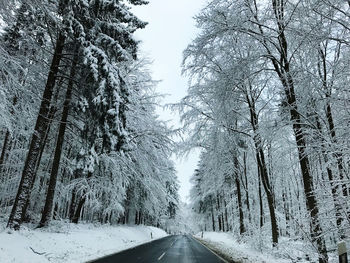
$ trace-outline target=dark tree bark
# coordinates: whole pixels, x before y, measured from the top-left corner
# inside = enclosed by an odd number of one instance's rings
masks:
[[[282,198],[284,211],[286,223],[286,235],[289,236],[290,236],[290,231],[289,233],[290,225],[290,215],[289,211],[288,204],[285,191],[284,191],[282,195]]]
[[[1,175],[3,170],[4,160],[5,162],[5,157],[7,150],[10,138],[10,133],[8,129],[6,129],[6,131],[4,141],[2,148],[1,154],[0,157],[0,177]]]
[[[50,132],[51,125],[54,117],[54,115],[56,111],[56,107],[52,106],[49,111],[48,115],[48,119],[49,123],[47,124],[49,124],[45,133],[45,134],[42,145],[41,146],[39,156],[36,164],[35,171],[35,177],[36,175],[38,170],[40,166],[42,156],[44,152],[45,147],[47,142],[48,136]],[[34,179],[33,181],[35,181],[36,177]]]
[[[219,229],[219,231],[222,231],[222,225],[220,207],[220,197],[218,193],[216,196],[216,201],[217,207],[216,205],[218,223]]]
[[[226,228],[227,233],[230,229],[229,228],[228,216],[227,205],[227,203],[225,199],[224,198],[225,213]]]
[[[211,208],[212,222],[212,229],[215,233],[215,222],[214,209],[212,201],[212,196],[211,199]]]
[[[262,184],[264,188],[266,195],[267,198],[270,215],[272,232],[272,237],[273,245],[275,246],[278,242],[278,228],[274,204],[275,206],[275,200],[273,191],[272,191],[268,176],[263,150],[261,148],[258,155],[257,154],[258,160],[258,164],[260,167]]]
[[[86,192],[87,191],[83,190],[80,199],[76,199],[80,201],[73,206],[76,206],[76,210],[75,211],[72,219],[72,223],[76,223],[77,224],[82,213],[84,206],[84,205],[86,201]],[[93,174],[89,171],[86,176],[88,180],[90,178],[91,178]],[[80,174],[79,171],[76,171],[75,177],[78,178]],[[125,221],[125,215],[124,218],[124,223]]]
[[[139,225],[142,224],[143,218],[143,214],[141,210],[139,212]]]
[[[245,152],[243,152],[243,172],[244,178],[243,180],[244,184],[243,184],[246,196],[246,203],[248,215],[249,222],[251,222],[251,213],[250,209],[249,192],[248,184],[247,169],[247,153]]]
[[[62,53],[65,41],[65,36],[60,33],[57,39],[53,57],[51,63],[50,69],[42,99],[38,116],[36,122],[34,132],[32,136],[21,179],[16,197],[9,219],[7,226],[16,230],[19,230],[21,224],[26,213],[27,204],[30,198],[31,188],[35,175],[35,169],[40,152],[40,148],[42,144],[47,129],[49,125],[48,116],[50,105],[59,67],[60,62],[62,58]]]
[[[138,211],[136,211],[135,214],[135,225],[139,224],[138,223]]]
[[[219,231],[222,231],[222,226],[221,217],[222,216],[218,215],[218,219]]]
[[[261,177],[260,168],[258,168],[258,184],[259,200],[260,216],[260,228],[262,228],[264,224],[264,214],[262,198],[261,181]]]
[[[237,156],[234,156],[234,177],[237,193],[238,204],[239,212],[240,231],[241,236],[245,231],[244,222],[244,220],[243,206],[242,201],[241,188],[239,174],[239,164]]]
[[[237,196],[238,200],[239,212],[240,230],[240,234],[242,235],[245,231],[244,223],[244,219],[242,203],[240,184],[240,182],[239,178],[236,178],[235,181],[238,195]]]
[[[50,130],[51,125],[56,109],[53,105],[50,109],[48,116],[48,121],[49,121],[47,129],[41,146],[39,156],[36,165],[34,175],[34,179],[33,177],[32,183],[30,187],[32,189],[34,185],[34,183],[36,179],[38,170],[39,170],[40,164],[44,151],[47,141]],[[41,178],[40,184],[40,188],[43,187],[44,181],[45,183],[45,178]],[[28,199],[25,206],[26,208],[29,207],[30,203],[30,199]],[[37,203],[34,203],[34,207],[36,204]]]
[[[72,223],[73,223],[77,224],[80,218],[82,209],[84,204],[86,200],[86,198],[84,197],[82,197],[79,202],[77,206],[76,210],[72,219]]]
[[[68,84],[61,118],[54,156],[53,162],[47,194],[44,208],[41,220],[39,224],[39,227],[47,226],[51,218],[52,211],[57,180],[60,162],[64,140],[67,122],[72,95],[73,87],[74,80],[76,72],[76,68],[78,57],[78,51],[76,48],[71,68],[70,76]]]
[[[70,221],[73,221],[75,209],[76,203],[76,190],[74,189],[73,188],[71,200],[69,208],[69,217]]]
[[[53,217],[55,219],[59,218],[57,216],[59,212],[58,204],[56,203],[54,208]]]
[[[5,160],[9,153],[11,145],[11,135],[9,129],[6,128],[5,136],[3,145],[0,157],[0,176],[2,175],[3,171],[3,167],[5,163]],[[13,115],[15,114],[14,109],[18,102],[18,97],[16,96],[14,96],[12,102],[12,106],[14,107],[10,110],[10,114]],[[22,85],[24,85],[24,81],[20,81],[22,82]]]
[[[275,200],[273,191],[270,182],[268,174],[268,170],[266,164],[265,157],[262,144],[262,140],[259,131],[259,125],[258,116],[256,112],[255,101],[251,93],[251,89],[249,86],[249,91],[246,92],[246,97],[250,112],[251,125],[254,133],[254,142],[257,160],[258,170],[260,174],[260,178],[266,194],[270,215],[271,224],[272,232],[272,236],[273,246],[275,246],[278,242],[279,233],[275,211]]]
[[[220,197],[221,214],[222,227],[222,231],[225,232],[225,224],[224,209],[225,211],[224,202],[224,192]]]
[[[129,209],[126,209],[125,214],[125,218],[126,224],[129,224]]]
[[[0,179],[1,179],[4,169],[5,159],[6,154],[7,156],[7,150],[9,142],[10,134],[9,130],[7,129],[6,129],[4,141],[2,148],[0,159]],[[4,206],[3,205],[3,201],[4,200],[0,199],[0,207]]]

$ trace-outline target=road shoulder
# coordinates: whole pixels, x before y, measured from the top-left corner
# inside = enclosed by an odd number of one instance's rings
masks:
[[[138,245],[121,250],[111,254],[105,255],[101,257],[95,258],[88,261],[85,263],[91,263],[103,260],[111,257],[112,256],[119,254],[124,253],[129,251],[138,249],[142,247],[148,246],[153,243],[160,242],[161,242],[165,239],[173,237],[174,236],[167,236],[151,240],[147,242],[142,243]]]
[[[221,259],[223,262],[228,263],[241,263],[243,262],[234,261],[231,256],[228,255],[221,250],[220,249],[220,248],[209,242],[203,239],[193,236],[192,237],[193,239],[198,242],[202,245],[212,253]]]

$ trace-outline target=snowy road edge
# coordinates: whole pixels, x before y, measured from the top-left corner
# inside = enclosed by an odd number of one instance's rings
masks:
[[[109,256],[120,253],[126,251],[134,249],[146,244],[148,244],[154,242],[154,241],[169,237],[169,235],[161,237],[160,238],[156,238],[152,240],[142,243],[139,244],[135,246],[131,247],[115,252],[111,254],[110,254],[100,257],[86,261],[84,262],[87,263],[93,263],[94,261],[109,257]]]

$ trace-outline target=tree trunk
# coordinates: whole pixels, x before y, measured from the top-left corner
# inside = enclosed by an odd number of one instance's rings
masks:
[[[127,224],[129,224],[129,209],[126,209],[125,214],[126,225]]]
[[[261,178],[262,182],[266,195],[267,198],[270,215],[272,232],[272,236],[273,246],[275,246],[278,242],[278,230],[277,219],[276,219],[274,203],[275,203],[274,199],[274,195],[271,189],[271,188],[268,177],[266,165],[264,157],[264,154],[262,149],[260,149],[260,154],[257,154],[258,161],[258,165],[260,166],[261,175],[260,180]]]
[[[290,218],[288,205],[285,191],[283,191],[282,195],[283,207],[285,216],[286,224],[286,236],[290,236],[290,230],[289,232],[290,226]]]
[[[39,169],[42,156],[45,148],[50,130],[50,127],[56,110],[55,107],[51,106],[48,115],[48,119],[49,123],[46,131],[45,134],[42,144],[40,148],[40,151],[36,165],[34,175],[30,189],[32,189],[37,176],[37,173]],[[40,188],[43,187],[44,181],[45,183],[45,178],[43,177],[40,182]],[[29,207],[30,203],[30,199],[27,199],[27,201],[25,207]],[[35,202],[34,205],[35,208],[37,202]]]
[[[35,177],[35,169],[40,152],[40,148],[42,144],[48,126],[48,115],[53,92],[62,55],[65,40],[65,36],[63,34],[59,34],[56,44],[54,54],[51,63],[50,69],[42,99],[41,104],[34,131],[32,136],[21,179],[16,197],[9,219],[7,226],[16,230],[19,230],[21,224],[26,213],[27,204],[30,197],[31,187],[33,184],[33,180]]]
[[[6,129],[6,131],[3,145],[0,157],[0,176],[2,175],[3,167],[6,153],[7,149],[10,136],[10,133],[8,129]]]
[[[258,184],[259,190],[258,188],[259,195],[259,199],[260,215],[260,228],[262,228],[264,224],[264,217],[263,204],[262,199],[261,182],[261,176],[260,169],[258,169]]]
[[[239,174],[239,165],[237,156],[234,156],[234,178],[236,186],[238,203],[239,213],[240,231],[241,236],[245,231],[244,222],[244,218],[242,201],[241,190]]]
[[[58,219],[58,215],[59,211],[58,204],[56,203],[54,208],[53,217],[55,220]]]
[[[40,151],[36,165],[35,170],[35,175],[36,175],[38,170],[40,166],[41,159],[46,145],[48,136],[50,131],[51,124],[54,117],[55,111],[56,113],[56,108],[51,106],[48,114],[48,118],[49,124],[45,133],[45,134],[42,145],[41,146]],[[36,177],[35,177],[33,181],[35,181]]]
[[[237,191],[237,195],[239,208],[239,212],[240,230],[240,234],[242,235],[245,231],[244,223],[244,219],[242,203],[241,193],[240,186],[240,182],[239,178],[236,178],[235,180]]]
[[[219,194],[216,195],[217,211],[217,216],[219,228],[219,231],[222,231],[222,226],[220,206],[220,198]]]
[[[83,206],[86,200],[86,198],[84,197],[82,198],[81,198],[79,202],[76,210],[72,219],[72,223],[73,223],[77,224],[79,220]]]
[[[279,235],[277,222],[274,205],[275,201],[274,195],[269,179],[268,172],[266,164],[265,157],[262,144],[262,140],[259,131],[259,124],[258,117],[256,111],[254,98],[250,95],[251,91],[247,92],[246,97],[250,112],[251,125],[254,133],[254,139],[253,137],[255,147],[258,169],[260,173],[260,178],[264,188],[267,198],[270,215],[272,235],[272,241],[274,247],[278,242],[278,237]]]
[[[142,224],[143,216],[141,209],[139,212],[139,225]],[[123,222],[125,222],[124,220]]]
[[[41,220],[39,224],[39,227],[47,226],[51,218],[52,211],[54,200],[55,191],[57,180],[59,168],[63,145],[68,116],[73,87],[74,79],[76,71],[76,67],[78,58],[78,51],[76,48],[71,68],[70,76],[67,88],[63,109],[62,115],[59,127],[59,131],[57,139],[56,145],[53,162],[47,194],[44,208]]]
[[[224,198],[225,213],[226,228],[227,233],[229,230],[228,214],[227,208],[227,204],[225,199]]]
[[[243,170],[244,178],[243,182],[245,183],[245,189],[246,199],[246,203],[248,215],[249,224],[251,221],[251,214],[250,209],[249,192],[248,186],[247,169],[247,162],[246,164],[247,158],[247,154],[245,151],[243,154]]]
[[[70,221],[72,221],[74,217],[75,208],[76,204],[76,191],[74,188],[72,192],[71,202],[69,208],[69,217]]]
[[[212,197],[211,200],[211,207],[212,221],[212,229],[215,233],[215,221],[214,210],[212,201]]]
[[[138,223],[138,211],[136,211],[135,214],[135,225],[139,224]]]

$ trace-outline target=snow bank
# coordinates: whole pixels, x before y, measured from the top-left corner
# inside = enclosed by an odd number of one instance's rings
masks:
[[[232,258],[233,261],[238,262],[246,263],[255,262],[282,263],[286,262],[290,263],[292,261],[277,259],[270,255],[266,254],[262,254],[262,253],[251,248],[246,244],[242,243],[238,243],[231,233],[204,232],[202,241],[209,246],[215,250]],[[201,232],[195,236],[201,240]]]
[[[256,240],[250,242],[246,240],[238,242],[232,233],[214,232],[203,232],[203,240],[201,237],[202,233],[201,232],[194,236],[214,250],[219,253],[227,256],[236,262],[245,263],[263,263],[261,262],[270,263],[313,262],[318,262],[317,258],[317,254],[309,257],[316,260],[310,261],[304,259],[304,250],[307,249],[307,245],[300,241],[295,241],[281,237],[277,248],[273,248],[266,244],[262,246],[261,249],[256,249],[253,244]],[[330,262],[336,262],[336,258],[334,255],[330,255]],[[272,244],[268,240],[267,244]]]
[[[27,227],[23,226],[20,231],[13,231],[6,229],[4,224],[0,226],[0,262],[9,262],[22,263],[34,262],[38,263],[57,262],[83,262],[107,255],[148,242],[168,235],[162,230],[154,227],[144,226],[113,226],[107,225],[77,224],[54,222],[54,224],[46,229],[37,229],[33,230]],[[151,232],[153,238],[151,240]]]

